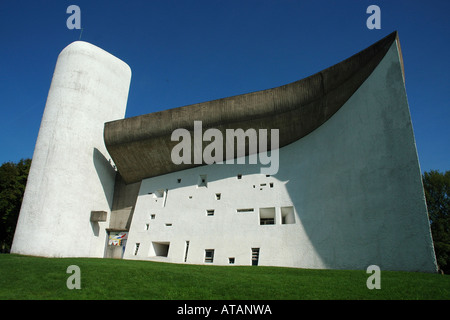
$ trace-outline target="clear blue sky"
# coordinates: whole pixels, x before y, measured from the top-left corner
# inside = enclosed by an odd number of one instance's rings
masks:
[[[32,157],[40,123],[58,54],[66,45],[80,38],[80,30],[70,30],[66,27],[67,7],[73,3],[81,8],[82,40],[95,44],[126,62],[132,68],[132,78],[126,116],[134,116],[161,110],[274,87],[304,78],[336,63],[358,52],[395,30],[399,31],[405,66],[407,92],[422,172],[432,169],[450,170],[450,89],[450,1],[446,0],[330,0],[326,1],[306,0],[216,0],[78,1],[23,1],[1,0],[0,5],[0,152],[0,163]],[[381,8],[381,30],[370,30],[366,27],[367,7],[373,3]]]

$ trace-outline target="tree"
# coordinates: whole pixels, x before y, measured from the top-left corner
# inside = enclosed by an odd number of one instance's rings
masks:
[[[449,275],[450,271],[450,189],[450,170],[444,173],[434,170],[423,173],[423,181],[429,216],[436,257],[438,265],[443,272]]]
[[[11,246],[22,201],[28,175],[31,163],[31,159],[22,159],[17,163],[9,162],[3,163],[0,167],[0,252],[9,252]]]

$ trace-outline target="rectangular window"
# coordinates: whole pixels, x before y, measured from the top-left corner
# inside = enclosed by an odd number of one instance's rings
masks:
[[[235,262],[235,258],[234,257],[230,257],[229,260],[229,264],[234,264]]]
[[[242,174],[238,174],[237,177],[237,179],[241,179],[242,178]]]
[[[207,187],[207,175],[200,175],[199,178],[197,187]]]
[[[214,249],[205,249],[205,263],[213,263],[214,255]]]
[[[214,214],[215,210],[213,209],[210,209],[206,210],[207,217],[208,216],[214,216]]]
[[[135,256],[139,253],[138,252],[140,246],[140,243],[136,243],[135,246],[134,254]]]
[[[259,254],[260,248],[252,248],[252,266],[257,266],[259,261]]]
[[[191,242],[187,241],[186,240],[185,249],[185,253],[184,262],[188,261],[187,260],[188,253],[189,247],[189,243]]]
[[[269,207],[271,208],[261,208],[259,209],[260,219],[260,225],[271,225],[275,224],[275,208],[273,207]]]
[[[217,193],[215,194],[216,196],[216,200],[220,200],[221,198],[221,193]]]
[[[239,209],[236,209],[236,212],[239,213],[247,213],[254,212],[254,209],[252,208],[243,208]]]
[[[148,223],[146,224],[145,225],[144,230],[149,230],[149,223]]]
[[[170,246],[170,242],[152,242],[152,243],[149,254],[150,257],[167,257],[168,255],[169,250]]]
[[[295,224],[295,220],[294,209],[291,205],[290,207],[281,207],[281,212],[282,224]]]
[[[160,190],[156,190],[154,193],[154,197],[158,198],[162,198],[164,195],[165,190],[163,189],[158,189]]]

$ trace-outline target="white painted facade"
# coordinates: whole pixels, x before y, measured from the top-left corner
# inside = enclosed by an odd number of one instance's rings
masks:
[[[267,178],[257,165],[217,164],[189,169],[143,180],[136,204],[124,259],[143,259],[182,263],[225,265],[252,265],[252,249],[259,248],[258,265],[310,268],[364,269],[373,264],[378,265],[383,270],[400,270],[436,272],[436,265],[413,133],[396,41],[372,74],[338,112],[325,123],[307,136],[279,150],[279,172]],[[274,224],[262,225],[260,219],[274,217]],[[206,186],[200,186],[202,177],[206,179]],[[215,250],[212,262],[210,250]]]
[[[394,42],[387,54],[367,79],[344,105],[329,120],[305,137],[279,149],[279,172],[269,176],[261,174],[259,165],[241,164],[213,164],[171,173],[143,180],[134,208],[123,258],[181,263],[224,265],[260,265],[308,268],[361,269],[373,264],[380,266],[381,270],[398,270],[436,272],[436,264],[416,149],[404,84],[397,42]],[[16,253],[55,257],[104,257],[106,250],[114,191],[115,173],[108,161],[109,157],[103,141],[104,122],[124,118],[131,73],[126,64],[102,50],[84,42],[75,42],[62,51],[57,62],[40,130],[12,249]],[[91,211],[106,211],[107,220],[100,222],[90,222]]]
[[[132,70],[125,63],[103,50],[89,43],[78,41],[69,45],[59,54],[52,80],[38,136],[19,218],[12,246],[12,252],[21,254],[56,257],[103,257],[107,227],[110,220],[99,222],[90,222],[91,211],[110,211],[114,189],[115,171],[108,161],[109,157],[103,139],[104,122],[124,118]]]

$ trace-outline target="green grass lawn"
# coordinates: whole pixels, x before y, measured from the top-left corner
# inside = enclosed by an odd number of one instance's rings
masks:
[[[122,260],[85,258],[42,258],[16,255],[0,254],[0,299],[148,299],[215,300],[230,299],[234,300],[315,299],[450,299],[450,277],[446,275],[418,273],[381,271],[381,290],[369,290],[366,286],[366,280],[370,275],[363,271],[331,270],[313,270],[273,267],[205,266]],[[81,290],[69,290],[65,284],[70,275],[66,271],[69,265],[77,265],[81,272]]]

